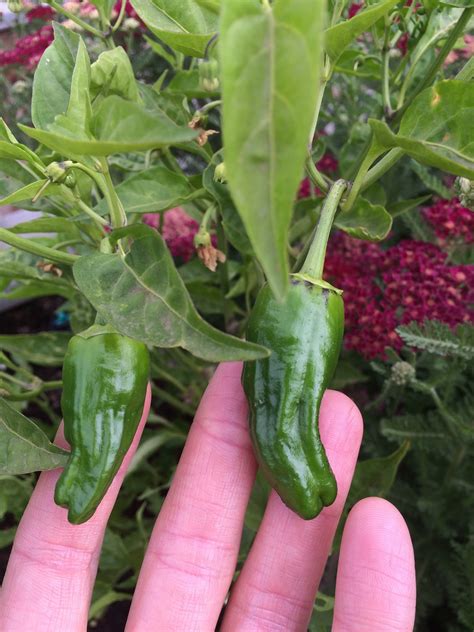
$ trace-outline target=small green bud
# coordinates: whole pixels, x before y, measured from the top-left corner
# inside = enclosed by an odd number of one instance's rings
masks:
[[[74,174],[67,173],[67,169],[72,165],[71,161],[60,162],[53,162],[48,165],[45,169],[44,175],[52,182],[57,183],[63,183],[69,186],[75,186],[75,178]]]
[[[220,85],[219,78],[219,65],[217,59],[210,59],[210,60],[201,62],[199,66],[199,72],[200,86],[204,91],[209,92],[214,92],[218,91]]]
[[[414,367],[408,363],[403,361],[399,361],[392,366],[390,380],[391,378],[392,382],[399,386],[403,386],[411,382],[415,379],[416,375],[416,371]]]
[[[214,181],[218,182],[223,183],[227,182],[226,170],[224,161],[222,162],[216,166],[214,173]]]

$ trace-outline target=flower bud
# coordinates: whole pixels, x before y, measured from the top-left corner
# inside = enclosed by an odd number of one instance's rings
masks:
[[[219,88],[220,84],[219,79],[219,65],[217,59],[210,59],[210,60],[201,62],[199,66],[199,72],[200,86],[204,91],[209,92],[216,92]]]
[[[399,361],[401,362],[397,362],[392,366],[390,379],[394,383],[399,386],[403,386],[413,381],[416,375],[416,371],[414,367],[408,363],[403,361]]]
[[[224,161],[222,162],[216,166],[214,173],[214,181],[218,182],[223,183],[227,182],[226,170]]]

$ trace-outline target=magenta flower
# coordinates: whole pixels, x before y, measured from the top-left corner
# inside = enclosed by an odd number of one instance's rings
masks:
[[[389,346],[399,351],[404,344],[394,329],[399,325],[414,321],[422,322],[426,319],[437,319],[453,327],[462,322],[474,322],[474,313],[471,306],[474,300],[474,266],[446,264],[447,255],[437,245],[409,240],[405,240],[385,251],[380,245],[355,240],[342,233],[337,233],[330,241],[324,275],[338,287],[344,290],[346,313],[346,325],[345,346],[358,352],[367,359],[384,356],[385,347]]]
[[[433,205],[423,209],[423,215],[426,220],[432,227],[438,239],[440,246],[458,243],[465,243],[470,244],[474,243],[474,213],[468,209],[462,206],[457,197],[450,200],[439,200]]]
[[[21,65],[31,69],[36,66],[44,51],[53,41],[53,31],[52,26],[48,24],[42,27],[36,32],[30,35],[25,36],[16,40],[15,46],[12,50],[0,51],[0,67],[12,65]]]
[[[348,13],[348,18],[350,19],[356,15],[363,7],[363,2],[357,3],[358,2],[354,2],[349,6]]]
[[[164,212],[162,235],[173,257],[188,261],[195,254],[194,237],[199,230],[199,226],[198,222],[185,213],[181,207],[177,207]],[[144,214],[143,219],[145,223],[157,229],[160,227],[160,214],[149,213],[151,214]]]

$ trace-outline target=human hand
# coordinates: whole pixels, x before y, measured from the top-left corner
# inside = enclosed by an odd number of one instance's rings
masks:
[[[170,489],[151,536],[128,618],[127,632],[214,631],[234,574],[245,512],[257,469],[247,429],[247,405],[240,383],[241,364],[235,363],[220,364],[202,400]],[[277,495],[272,492],[258,534],[229,599],[221,628],[225,632],[306,631],[318,586],[352,478],[362,435],[362,419],[355,405],[343,394],[328,390],[323,399],[320,424],[321,435],[338,484],[338,499],[314,520],[304,521],[284,506]],[[88,611],[106,523],[149,411],[150,397],[148,393],[141,425],[123,465],[95,515],[86,524],[75,526],[67,523],[67,511],[54,504],[53,491],[60,472],[43,472],[19,526],[0,595],[0,632],[78,632],[86,629]],[[379,498],[367,498],[352,508],[345,526],[338,565],[333,632],[412,632],[415,608],[415,577],[412,544],[404,519],[391,504]]]

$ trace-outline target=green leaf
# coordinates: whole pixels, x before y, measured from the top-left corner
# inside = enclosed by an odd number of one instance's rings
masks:
[[[397,327],[396,331],[407,345],[424,350],[435,355],[457,357],[469,360],[474,359],[474,326],[468,323],[459,325],[453,330],[446,324],[439,321],[432,320],[432,321],[427,320],[422,325],[415,322]]]
[[[166,92],[174,94],[183,94],[190,98],[203,98],[216,97],[219,92],[211,93],[204,90],[201,86],[199,74],[199,70],[178,70],[175,74],[168,85],[166,87]]]
[[[411,158],[410,163],[411,168],[427,188],[438,195],[443,199],[451,199],[454,195],[454,190],[449,188],[443,184],[441,178],[436,176],[433,169],[417,162]]]
[[[77,285],[100,314],[119,331],[152,346],[165,347],[183,347],[198,357],[211,361],[250,360],[265,356],[268,352],[264,348],[238,339],[213,328],[199,316],[193,305],[185,286],[159,233],[148,227],[141,225],[141,233],[134,241],[128,254],[123,258],[114,254],[97,254],[81,257],[74,266],[73,271]]]
[[[234,204],[229,191],[228,186],[222,183],[215,181],[214,174],[216,166],[222,162],[222,152],[217,152],[213,157],[210,163],[203,173],[203,186],[214,198],[218,203],[222,218],[222,224],[227,237],[231,243],[241,254],[253,255],[253,249],[247,234],[243,223]]]
[[[132,6],[151,31],[161,40],[174,49],[186,55],[196,57],[204,57],[207,45],[218,29],[218,18],[219,4],[218,0],[181,0],[177,2],[173,0],[132,0]]]
[[[62,365],[68,342],[71,337],[70,332],[42,332],[34,334],[24,334],[0,335],[0,349],[22,357],[30,363],[42,366],[60,367]]]
[[[0,157],[12,158],[23,160],[41,169],[45,166],[42,161],[29,147],[18,142],[4,120],[0,116]]]
[[[335,222],[335,226],[352,236],[361,239],[372,241],[379,241],[384,239],[390,231],[393,221],[391,215],[387,212],[383,206],[370,203],[369,201],[359,196],[354,205],[349,211],[344,211],[337,215]]]
[[[393,218],[405,213],[418,207],[429,200],[433,196],[430,194],[419,196],[419,197],[406,200],[402,200],[398,202],[392,204],[387,207],[388,211]]]
[[[276,0],[270,7],[255,0],[228,0],[223,4],[219,38],[223,103],[224,152],[230,190],[255,252],[267,276],[269,284],[277,297],[283,297],[288,286],[288,266],[287,253],[288,231],[295,199],[302,175],[318,97],[323,44],[321,26],[324,20],[324,3],[320,0],[309,2],[305,0]]]
[[[185,203],[194,196],[195,191],[190,185],[186,177],[171,171],[159,165],[130,176],[116,187],[116,191],[127,213],[149,213],[167,210]],[[102,215],[108,213],[107,201],[103,200],[93,209]]]
[[[80,39],[73,73],[71,81],[70,97],[66,114],[67,119],[76,127],[84,132],[89,133],[91,124],[92,110],[90,95],[90,87],[91,73],[90,62],[86,47],[82,39]],[[55,126],[55,122],[48,127],[53,130]]]
[[[89,620],[100,619],[103,615],[107,608],[115,603],[123,601],[131,601],[131,595],[127,593],[122,593],[111,590],[97,599],[92,602],[90,607],[89,614]]]
[[[174,54],[166,49],[162,44],[144,34],[144,38],[149,45],[155,53],[165,60],[170,64],[173,69],[176,63],[176,58]]]
[[[36,471],[49,470],[64,466],[69,458],[69,453],[52,444],[40,428],[8,404],[5,400],[0,398],[0,474],[8,474],[15,475],[28,473]]]
[[[352,18],[344,21],[325,30],[325,48],[328,55],[333,63],[337,61],[349,44],[363,33],[369,30],[371,26],[390,11],[400,0],[382,0],[379,2],[371,5],[367,8],[359,12]]]
[[[344,51],[340,56],[334,68],[334,72],[357,77],[360,79],[365,78],[375,80],[380,80],[382,68],[380,59],[369,56],[359,50],[348,49]]]
[[[440,4],[447,6],[461,8],[474,8],[474,4],[473,0],[439,0]]]
[[[92,96],[95,97],[100,91],[106,96],[111,94],[115,94],[131,101],[140,103],[142,100],[140,96],[137,83],[135,79],[132,66],[129,58],[123,47],[119,46],[109,50],[105,51],[100,54],[96,62],[91,65],[91,84]]]
[[[79,237],[80,233],[78,228],[75,223],[68,219],[61,217],[50,217],[44,216],[28,221],[20,223],[10,228],[10,232],[17,234],[32,233],[67,233],[75,237]]]
[[[181,447],[184,443],[186,439],[186,434],[178,429],[161,428],[154,432],[153,436],[141,442],[141,443],[134,455],[126,473],[127,477],[134,472],[138,470],[147,459],[158,451],[159,451],[161,447],[168,443]]]
[[[417,414],[399,415],[384,419],[381,422],[380,433],[388,439],[399,443],[409,441],[418,449],[425,451],[446,454],[446,442],[448,438],[445,420],[441,418],[436,411],[428,411],[422,414]]]
[[[333,552],[338,550],[340,545],[343,530],[350,508],[360,500],[368,496],[386,497],[390,490],[395,480],[399,466],[406,455],[410,447],[410,442],[405,441],[397,450],[388,456],[379,458],[374,458],[358,462],[355,471],[348,497],[339,523],[333,545]]]
[[[387,148],[399,147],[419,162],[474,180],[474,127],[472,123],[474,116],[474,83],[454,80],[446,80],[438,83],[420,93],[414,100],[403,116],[398,134],[394,134],[384,122],[370,119],[369,122],[379,143]]]
[[[31,137],[66,156],[73,154],[82,155],[104,156],[115,153],[120,153],[132,151],[143,151],[160,147],[177,144],[195,139],[199,133],[187,127],[180,127],[163,113],[156,110],[151,112],[139,104],[128,101],[116,95],[111,95],[103,100],[94,113],[93,120],[93,129],[94,137],[88,137],[83,134],[78,137],[78,127],[61,128],[60,133],[35,129],[19,124],[20,128]],[[62,120],[61,123],[67,125],[67,121]]]
[[[38,180],[31,183],[12,193],[6,197],[0,200],[0,205],[5,205],[16,204],[25,200],[30,200],[43,188],[45,184],[48,184],[47,188],[44,191],[44,195],[48,195],[60,192],[60,186],[53,183],[49,183],[48,179]]]
[[[52,44],[46,49],[41,58],[35,73],[33,84],[32,102],[31,106],[33,123],[36,128],[45,129],[52,123],[57,115],[66,113],[70,97],[71,83],[78,50],[81,39],[79,35],[57,23],[53,23],[55,39]]]

